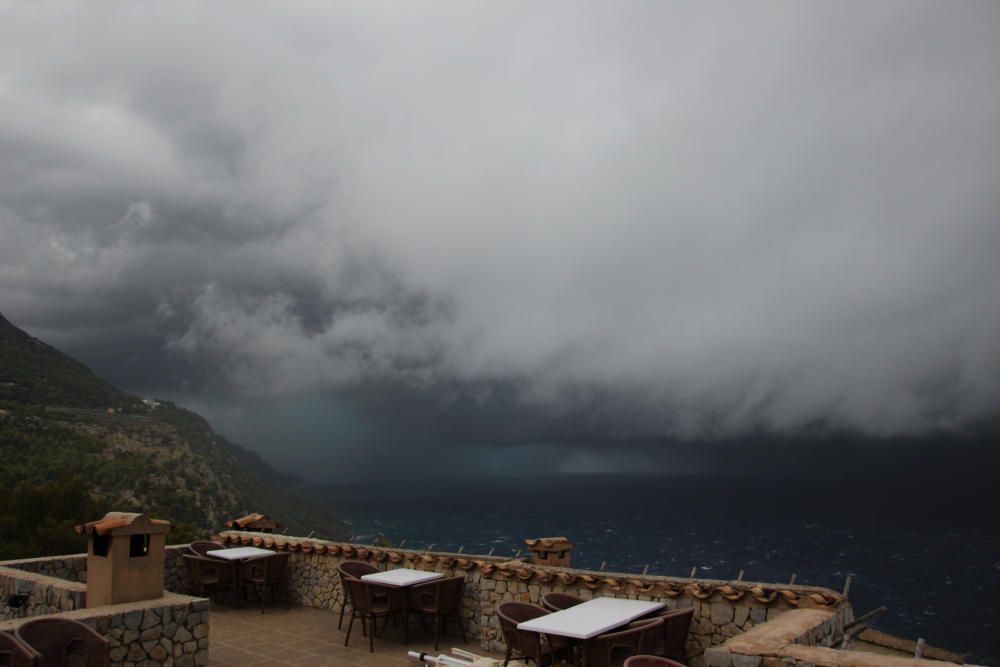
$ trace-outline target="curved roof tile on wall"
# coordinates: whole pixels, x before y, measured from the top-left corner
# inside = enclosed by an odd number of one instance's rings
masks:
[[[842,595],[831,590],[745,582],[732,582],[636,576],[618,576],[534,566],[518,560],[505,561],[500,559],[440,553],[420,552],[331,542],[286,536],[254,533],[222,532],[218,537],[224,543],[248,545],[309,554],[326,554],[353,559],[430,567],[455,568],[467,571],[477,568],[485,575],[501,578],[543,584],[558,584],[595,590],[602,588],[615,592],[625,591],[659,597],[676,598],[688,593],[696,599],[705,600],[717,595],[734,602],[747,597],[758,603],[767,605],[781,600],[792,606],[802,605],[827,609],[837,607],[847,599]]]

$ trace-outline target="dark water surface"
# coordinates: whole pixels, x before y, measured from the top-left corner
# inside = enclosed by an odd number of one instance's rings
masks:
[[[964,482],[830,478],[819,480],[625,476],[565,476],[522,480],[371,482],[326,487],[331,506],[352,525],[361,542],[381,533],[406,547],[453,551],[510,555],[523,548],[522,537],[565,535],[575,542],[573,566],[596,569],[606,560],[608,571],[640,573],[648,563],[650,574],[688,576],[693,566],[707,578],[735,579],[742,568],[746,580],[786,583],[794,572],[799,582],[842,590],[847,574],[854,575],[850,596],[858,615],[883,604],[889,608],[875,627],[908,638],[924,637],[929,644],[969,654],[970,662],[997,666],[1000,653],[1000,532],[994,515],[1000,495],[995,486]]]

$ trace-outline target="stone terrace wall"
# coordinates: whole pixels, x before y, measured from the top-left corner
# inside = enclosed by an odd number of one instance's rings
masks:
[[[209,628],[209,600],[167,593],[161,598],[140,602],[77,610],[53,615],[58,618],[70,618],[83,622],[110,641],[111,666],[118,667],[128,664],[172,664],[178,667],[209,664],[208,632]],[[12,630],[29,619],[0,622],[0,630]]]
[[[12,568],[72,582],[87,583],[87,553],[60,556],[0,561],[0,568]],[[187,552],[187,544],[167,546],[165,550],[165,561],[164,586],[166,590],[181,593],[189,593],[189,579],[186,566],[181,555]]]
[[[340,611],[343,598],[337,573],[337,565],[344,560],[366,560],[384,567],[407,567],[466,577],[464,618],[470,637],[478,637],[483,648],[492,651],[503,651],[502,638],[494,610],[498,603],[507,600],[538,601],[543,594],[553,591],[566,592],[586,598],[604,596],[663,601],[668,608],[694,607],[695,611],[687,652],[697,665],[706,648],[718,645],[764,622],[794,609],[811,608],[839,610],[850,617],[851,607],[840,594],[825,588],[620,574],[551,567],[542,567],[502,558],[372,547],[261,533],[225,531],[217,538],[234,546],[247,544],[291,552],[290,564],[294,598],[303,605]]]
[[[68,581],[86,583],[86,560],[87,556],[85,553],[51,557],[47,557],[0,561],[0,567],[8,567],[61,579]]]
[[[9,567],[0,567],[0,621],[16,618],[24,618],[80,609],[86,606],[86,585],[81,583]],[[19,607],[9,606],[8,601],[13,596],[25,596]]]

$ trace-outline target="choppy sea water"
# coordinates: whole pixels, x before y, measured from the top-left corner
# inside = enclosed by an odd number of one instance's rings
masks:
[[[1000,666],[1000,529],[994,515],[1000,495],[995,488],[981,485],[831,478],[819,480],[625,476],[563,476],[520,480],[371,482],[326,487],[331,506],[350,523],[361,542],[381,533],[404,547],[454,551],[515,555],[525,537],[565,535],[575,542],[573,566],[596,569],[604,562],[608,571],[641,573],[648,564],[650,574],[685,576],[696,566],[699,576],[734,580],[743,569],[745,581],[787,582],[794,572],[798,582],[842,590],[848,573],[854,577],[849,594],[858,615],[883,604],[889,608],[874,627],[909,638],[924,637],[929,644],[969,654],[969,662]]]

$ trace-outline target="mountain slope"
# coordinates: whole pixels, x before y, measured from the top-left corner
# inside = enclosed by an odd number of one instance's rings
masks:
[[[296,478],[276,472],[253,453],[230,443],[214,432],[202,417],[168,402],[158,402],[127,394],[99,379],[86,367],[14,326],[0,315],[0,491],[8,493],[19,484],[39,485],[59,479],[78,478],[90,486],[90,495],[113,509],[142,511],[189,527],[191,533],[204,534],[224,527],[225,520],[256,510],[277,518],[292,534],[314,532],[330,538],[346,538],[347,527],[321,505],[295,495]]]

